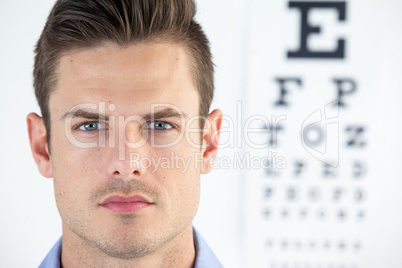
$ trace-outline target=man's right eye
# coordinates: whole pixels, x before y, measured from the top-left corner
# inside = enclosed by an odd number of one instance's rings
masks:
[[[78,129],[85,131],[89,131],[90,132],[102,129],[105,129],[105,127],[101,124],[98,122],[87,122],[80,125]]]

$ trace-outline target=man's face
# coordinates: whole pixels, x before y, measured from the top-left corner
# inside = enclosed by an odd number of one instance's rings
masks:
[[[201,163],[197,162],[197,155],[204,151],[184,137],[177,140],[181,131],[186,131],[182,119],[171,108],[176,107],[189,118],[198,115],[199,99],[190,71],[189,57],[184,49],[178,45],[162,43],[143,43],[122,48],[114,44],[109,43],[95,48],[76,50],[62,56],[58,66],[56,91],[50,95],[49,106],[51,118],[51,162],[57,206],[63,222],[63,235],[77,236],[89,244],[112,256],[126,258],[141,256],[156,249],[190,227],[199,202]],[[193,143],[200,139],[200,134],[193,134],[191,139]],[[150,112],[160,112],[157,118],[149,118]],[[134,116],[149,116],[143,122]],[[176,140],[175,144],[165,147],[161,146]],[[150,110],[152,104],[158,104],[154,111]],[[93,113],[100,114],[101,119],[93,117]],[[198,121],[194,121],[193,127],[198,126]],[[95,143],[95,146],[82,146]],[[178,157],[189,163],[181,162]],[[133,120],[125,120],[131,116]]]

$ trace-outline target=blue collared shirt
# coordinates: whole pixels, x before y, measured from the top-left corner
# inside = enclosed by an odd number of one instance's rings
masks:
[[[195,263],[193,268],[223,268],[223,267],[217,258],[204,240],[198,232],[193,228],[194,234],[194,240],[196,255]],[[40,268],[60,268],[62,238],[60,238],[53,247],[48,254],[39,267]]]

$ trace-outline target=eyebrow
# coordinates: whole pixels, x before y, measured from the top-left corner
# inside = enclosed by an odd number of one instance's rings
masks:
[[[183,118],[188,118],[187,114],[183,112],[180,113],[174,109],[169,107],[167,107],[163,109],[154,113],[149,113],[142,116],[141,116],[145,121],[156,120],[164,118],[171,118],[175,117],[180,118],[185,117]],[[109,115],[105,115],[98,113],[96,113],[83,109],[80,110],[67,112],[60,118],[60,120],[64,120],[68,117],[75,118],[84,118],[94,120],[109,121]]]
[[[172,108],[166,107],[161,110],[154,113],[149,113],[142,116],[142,117],[145,121],[156,120],[164,118],[173,118],[175,117],[180,118],[185,117],[183,118],[188,118],[188,115],[185,113],[181,111],[181,113]]]

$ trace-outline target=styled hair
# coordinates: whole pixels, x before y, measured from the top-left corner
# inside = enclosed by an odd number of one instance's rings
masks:
[[[123,47],[134,43],[154,41],[163,41],[183,45],[189,55],[192,78],[197,89],[200,101],[199,108],[200,115],[206,117],[208,114],[214,91],[214,68],[208,40],[201,27],[195,20],[196,6],[193,0],[58,0],[55,4],[48,17],[44,28],[35,48],[35,56],[33,76],[35,93],[46,126],[48,143],[50,139],[50,124],[49,101],[50,94],[55,90],[57,79],[56,71],[59,60],[65,53],[77,49],[95,47],[105,42],[113,42]]]

